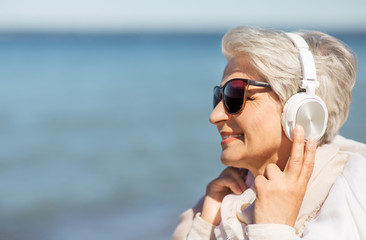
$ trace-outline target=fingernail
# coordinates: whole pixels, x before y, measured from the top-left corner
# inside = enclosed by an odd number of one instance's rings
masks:
[[[303,130],[301,129],[303,129],[302,126],[297,124],[298,125],[295,125],[294,133],[299,134],[301,134]]]

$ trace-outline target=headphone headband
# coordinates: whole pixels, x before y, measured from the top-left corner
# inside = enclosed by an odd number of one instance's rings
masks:
[[[323,135],[327,127],[328,115],[327,107],[322,99],[315,95],[315,90],[320,86],[316,79],[316,69],[312,53],[310,52],[309,47],[305,40],[300,35],[292,33],[285,33],[299,50],[299,56],[303,78],[300,86],[302,89],[306,89],[306,92],[296,93],[286,102],[282,114],[282,123],[283,129],[287,137],[291,140],[293,140],[293,130],[297,124],[301,125],[304,129],[305,134],[305,138],[314,137],[319,140]]]
[[[302,79],[300,87],[304,89],[306,89],[306,93],[310,95],[315,95],[315,90],[319,87],[319,83],[316,79],[316,69],[314,59],[312,54],[309,49],[309,47],[305,40],[299,35],[294,33],[286,33],[286,34],[289,38],[299,50],[299,58],[301,63],[302,69],[303,79]]]

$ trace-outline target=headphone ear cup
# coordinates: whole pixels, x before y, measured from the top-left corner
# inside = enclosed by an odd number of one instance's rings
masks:
[[[318,140],[323,136],[327,126],[328,117],[328,113],[326,105],[322,99],[315,95],[310,96],[304,92],[293,95],[288,101],[287,101],[283,109],[282,116],[282,123],[283,129],[287,137],[293,142],[293,132],[296,125],[301,125],[304,129],[305,139],[312,137],[314,137]]]

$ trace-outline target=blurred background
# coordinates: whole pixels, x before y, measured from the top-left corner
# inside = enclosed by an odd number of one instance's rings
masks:
[[[169,239],[182,211],[192,206],[204,193],[206,184],[218,175],[223,168],[220,162],[220,139],[214,126],[209,125],[208,119],[212,106],[212,86],[219,83],[226,62],[220,53],[221,38],[226,31],[239,25],[279,28],[284,30],[315,29],[335,35],[349,45],[357,53],[359,67],[358,78],[348,121],[341,130],[342,135],[366,143],[365,117],[366,63],[366,2],[362,0],[334,1],[265,1],[203,0],[199,1],[137,0],[133,1],[115,0],[32,0],[0,0],[0,240],[66,240]]]

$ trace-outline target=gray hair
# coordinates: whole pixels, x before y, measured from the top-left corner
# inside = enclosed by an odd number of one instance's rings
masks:
[[[257,28],[245,27],[237,27],[226,33],[222,40],[222,51],[225,57],[229,60],[237,56],[248,56],[250,63],[254,68],[259,76],[270,84],[273,90],[278,96],[283,106],[289,98],[296,93],[302,91],[300,88],[300,82],[302,75],[298,50],[284,32],[275,30],[266,30]],[[312,31],[297,32],[303,37],[308,44],[314,58],[317,74],[317,79],[321,86],[317,89],[316,94],[323,99],[328,109],[328,124],[324,135],[317,144],[322,145],[331,141],[338,132],[346,120],[349,112],[349,105],[351,101],[352,89],[355,83],[357,67],[354,54],[347,45],[335,38],[324,33]]]

